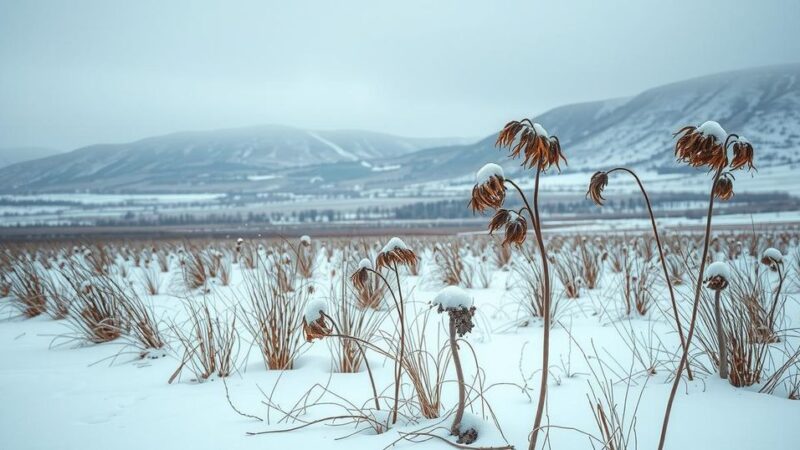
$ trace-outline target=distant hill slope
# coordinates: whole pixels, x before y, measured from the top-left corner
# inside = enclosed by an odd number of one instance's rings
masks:
[[[48,157],[60,153],[59,151],[53,149],[38,147],[10,147],[8,148],[0,148],[0,168],[21,162]]]
[[[621,164],[664,171],[675,170],[672,133],[684,126],[710,120],[717,120],[730,132],[741,133],[755,144],[757,165],[761,167],[800,163],[800,63],[723,73],[675,83],[648,90],[634,97],[576,104],[555,108],[535,118],[552,134],[558,135],[569,162],[565,171],[591,171]],[[362,184],[373,182],[387,184],[454,178],[470,175],[486,162],[500,162],[513,171],[520,162],[505,162],[504,154],[494,148],[495,134],[476,143],[414,153],[381,162],[396,169],[391,172],[376,173],[363,169],[350,175],[350,182]],[[330,168],[319,167],[319,171],[330,173]]]
[[[162,191],[243,191],[276,190],[316,192],[320,189],[367,187],[399,187],[414,183],[470,177],[485,162],[502,162],[510,171],[518,168],[518,161],[506,161],[503,153],[494,148],[495,134],[468,145],[457,139],[411,139],[359,131],[318,132],[275,126],[174,134],[118,145],[100,145],[0,169],[0,191],[49,191],[88,188],[95,190]],[[560,139],[570,165],[564,171],[591,171],[621,164],[667,172],[681,169],[674,161],[672,133],[686,125],[716,119],[730,132],[740,133],[755,143],[757,167],[779,166],[800,163],[800,63],[715,74],[654,88],[633,97],[569,105],[553,109],[534,118]],[[518,117],[500,117],[497,126]]]
[[[140,185],[162,186],[167,189],[189,183],[203,184],[239,178],[264,170],[273,171],[313,164],[360,161],[369,159],[394,157],[430,147],[464,141],[456,139],[407,138],[365,131],[313,131],[280,126],[260,126],[243,128],[193,132],[183,132],[149,138],[126,144],[93,145],[62,154],[17,164],[0,170],[0,189],[7,191],[44,191],[86,189],[100,190],[134,188]]]

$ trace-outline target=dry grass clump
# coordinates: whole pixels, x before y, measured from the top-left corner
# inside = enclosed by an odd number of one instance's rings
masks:
[[[179,250],[181,270],[185,287],[190,290],[205,288],[209,277],[209,271],[207,259],[199,249],[194,248],[187,250]]]
[[[302,330],[303,316],[310,292],[308,284],[290,290],[285,286],[280,286],[287,281],[279,279],[280,272],[260,268],[255,270],[243,272],[243,285],[247,309],[239,309],[240,319],[250,334],[261,352],[266,368],[270,370],[291,370],[304,342]],[[279,261],[278,266],[284,266]]]
[[[535,252],[533,247],[525,246],[520,253],[526,264],[515,264],[512,269],[518,281],[516,286],[518,302],[528,317],[542,319],[545,311],[544,304],[545,298],[544,291],[545,287],[543,271],[539,265],[535,263]],[[555,323],[555,318],[559,311],[559,300],[563,297],[559,296],[553,296],[550,308],[550,312],[552,323]],[[553,284],[553,272],[549,273],[551,287]],[[525,319],[522,324],[527,324],[529,320]]]
[[[236,368],[239,345],[239,337],[236,327],[236,314],[220,314],[215,311],[212,315],[212,309],[205,300],[201,302],[186,301],[184,305],[188,316],[189,331],[185,331],[181,326],[173,324],[172,328],[183,350],[181,362],[176,370],[167,382],[172,383],[184,369],[190,370],[196,381],[203,381],[214,375],[222,378],[231,375]]]
[[[414,319],[406,328],[407,332],[404,339],[406,348],[402,353],[399,347],[401,342],[396,333],[381,332],[390,354],[401,355],[400,364],[409,380],[413,391],[412,399],[408,404],[409,408],[413,408],[412,416],[432,419],[440,417],[442,408],[441,399],[442,391],[446,378],[446,373],[451,362],[452,358],[447,346],[444,342],[444,337],[437,335],[429,337],[426,332],[431,310],[427,309]],[[429,340],[442,343],[436,346],[437,350],[429,350]]]
[[[551,257],[551,262],[553,265],[555,274],[563,286],[565,297],[573,299],[580,297],[580,290],[584,285],[584,281],[582,277],[583,272],[581,267],[580,260],[569,248],[563,248],[562,250],[554,253]]]
[[[161,281],[161,276],[159,272],[155,270],[151,269],[143,269],[140,273],[141,280],[144,287],[145,292],[149,295],[153,296],[158,295],[160,291]]]
[[[125,311],[123,307],[125,295],[118,284],[105,275],[97,275],[93,276],[84,272],[81,268],[73,267],[72,274],[70,281],[74,296],[70,306],[69,321],[78,338],[93,343],[101,343],[115,340],[125,332],[126,328]]]
[[[369,307],[364,308],[360,306],[360,298],[356,292],[357,288],[350,288],[347,278],[343,276],[338,287],[332,284],[330,292],[330,317],[336,325],[337,333],[344,336],[350,336],[357,339],[342,338],[328,341],[333,356],[336,364],[336,371],[344,373],[354,373],[359,371],[364,361],[364,353],[365,349],[359,341],[371,342],[376,335],[381,324],[386,317],[386,313]]]
[[[439,282],[445,286],[452,285],[456,286],[463,285],[465,276],[465,265],[463,259],[461,246],[457,240],[452,240],[441,244],[436,244],[433,251],[436,268],[436,276]]]
[[[15,298],[14,305],[18,307],[23,316],[29,318],[35,317],[47,311],[47,303],[45,289],[45,285],[42,280],[41,270],[36,267],[38,263],[28,258],[23,256],[16,261],[7,275],[9,280],[9,293]]]

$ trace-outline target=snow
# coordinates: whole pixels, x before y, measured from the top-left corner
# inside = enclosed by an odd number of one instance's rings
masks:
[[[18,450],[50,449],[83,450],[104,442],[119,450],[137,450],[143,448],[239,449],[246,450],[304,448],[359,450],[387,448],[433,450],[452,448],[438,440],[415,443],[399,440],[400,436],[424,428],[455,443],[447,431],[457,399],[454,369],[451,365],[443,375],[441,419],[402,421],[384,433],[364,432],[345,438],[356,430],[351,426],[334,427],[321,423],[291,432],[249,436],[245,433],[284,429],[303,424],[282,422],[273,409],[268,422],[264,396],[289,409],[314,385],[320,385],[358,406],[372,407],[369,373],[336,373],[331,347],[337,340],[305,344],[293,370],[266,370],[257,349],[249,350],[252,340],[241,330],[240,370],[223,381],[216,377],[200,384],[183,375],[171,385],[166,382],[181,361],[181,353],[169,348],[165,358],[141,360],[125,342],[81,346],[52,339],[70,331],[68,323],[43,317],[27,320],[6,318],[11,308],[0,309],[0,448]],[[595,345],[603,361],[619,369],[618,382],[632,364],[636,367],[630,395],[626,395],[626,381],[612,383],[616,400],[630,412],[641,393],[641,405],[635,412],[638,448],[656,448],[665,404],[671,388],[673,357],[681,343],[671,324],[669,296],[659,276],[654,276],[652,287],[658,303],[647,316],[625,316],[619,290],[625,275],[613,273],[606,264],[597,288],[569,301],[558,300],[558,322],[551,333],[551,379],[547,408],[552,449],[590,449],[586,436],[572,429],[598,434],[586,396],[592,377],[577,345],[589,353]],[[460,345],[466,379],[474,381],[476,364],[482,369],[483,398],[476,398],[469,389],[471,402],[462,422],[462,430],[474,427],[480,432],[474,448],[512,444],[518,449],[526,448],[536,406],[541,359],[542,327],[537,319],[518,327],[521,278],[517,272],[490,268],[488,288],[460,288],[478,309],[475,331]],[[762,448],[794,450],[800,438],[797,401],[757,392],[760,386],[736,388],[714,375],[698,371],[694,382],[683,381],[675,399],[666,448],[722,450]],[[427,352],[450,351],[442,341],[445,320],[421,320],[430,309],[428,302],[443,292],[435,282],[436,264],[429,258],[433,242],[444,243],[453,237],[408,240],[424,257],[419,276],[400,275],[410,325],[424,327]],[[341,264],[351,253],[341,245],[330,263],[319,252],[313,282],[318,288],[299,314],[308,320],[318,319],[320,309],[334,311],[329,288],[341,287]],[[176,267],[162,279],[163,294],[142,297],[164,323],[186,327],[187,320],[179,299],[187,294],[170,288],[182,278]],[[195,293],[188,300],[206,301],[219,312],[248,306],[241,280],[248,269],[234,263],[229,287],[209,282],[211,293]],[[657,373],[646,376],[626,342],[626,332],[656,342]],[[369,350],[367,356],[379,392],[390,392],[394,377],[391,360]],[[324,404],[334,397],[311,395],[308,410],[299,419],[309,421],[343,412],[340,408]],[[682,314],[690,313],[693,284],[675,285]],[[797,289],[788,289],[787,318],[798,318]],[[791,335],[775,346],[777,359],[785,345],[797,348],[799,338]],[[396,316],[381,325],[381,330],[396,337]],[[792,243],[785,253],[785,263],[794,265],[798,247]],[[239,410],[266,419],[262,422],[238,415],[229,405],[228,398]],[[476,244],[464,256],[468,267],[478,260]],[[528,264],[519,252],[513,252],[512,267]],[[366,412],[377,419],[386,419],[387,409],[382,402],[382,410]],[[752,257],[746,255],[731,263],[752,267]],[[708,365],[698,346],[693,361]],[[132,281],[145,269],[130,267]],[[563,292],[559,279],[554,275],[554,292]],[[384,347],[382,338],[373,339],[377,346]],[[72,243],[63,247],[71,253]]]
[[[483,166],[476,174],[476,184],[483,184],[487,182],[491,177],[495,177],[504,178],[504,173],[503,169],[500,165],[493,163],[488,163]]]
[[[408,247],[403,240],[397,237],[392,237],[382,249],[380,253],[387,253],[392,251],[396,249],[403,250],[407,250]]]
[[[726,140],[728,135],[727,133],[718,122],[714,121],[706,121],[701,125],[697,128],[697,132],[704,135],[708,136],[712,136],[720,144],[724,144]]]
[[[536,134],[547,139],[548,137],[549,139],[549,135],[547,131],[541,124],[537,123],[533,123],[533,128]]]
[[[358,269],[371,269],[372,265],[371,261],[367,258],[364,258],[360,260],[358,265]]]
[[[333,142],[322,137],[316,133],[309,131],[308,134],[319,141],[328,146],[332,149],[338,154],[344,158],[349,159],[353,161],[358,161],[359,159],[356,155],[346,150],[340,146]]]
[[[779,263],[783,261],[783,256],[781,252],[777,249],[775,248],[767,248],[763,253],[762,257],[771,259]]]
[[[440,306],[445,310],[452,309],[469,308],[473,306],[473,298],[464,290],[457,286],[448,286],[439,291],[439,292],[435,297],[432,304]]]
[[[721,261],[717,261],[708,265],[705,271],[705,278],[707,279],[718,276],[726,280],[730,280],[730,267],[728,263]]]
[[[312,300],[308,302],[305,309],[304,316],[306,323],[310,323],[314,322],[323,317],[322,313],[328,315],[328,304],[325,300],[317,298]]]
[[[311,244],[311,240],[310,236],[306,235],[302,235],[300,238],[300,241],[302,244],[309,245]]]

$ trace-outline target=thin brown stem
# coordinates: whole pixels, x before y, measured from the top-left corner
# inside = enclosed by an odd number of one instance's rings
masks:
[[[721,312],[721,294],[722,290],[718,289],[715,293],[714,307],[716,326],[718,345],[719,373],[721,379],[728,379],[728,363],[726,339],[723,327]]]
[[[615,171],[624,171],[631,175],[637,183],[643,195],[646,204],[658,250],[665,281],[667,285],[680,342],[683,350],[686,351],[687,347],[685,339],[672,283],[668,270],[664,253],[657,226],[649,197],[640,179],[636,173],[629,169],[622,167],[617,167],[606,172],[607,175]],[[687,376],[690,381],[694,378],[690,367],[687,367]]]
[[[534,230],[541,257],[544,280],[543,307],[543,323],[542,371],[540,389],[540,394],[529,447],[530,450],[535,450],[538,434],[539,433],[547,394],[548,369],[549,363],[549,344],[551,320],[550,313],[551,299],[549,270],[546,251],[542,235],[538,205],[539,183],[541,171],[541,164],[537,168],[535,181],[533,202],[534,224]]]
[[[395,384],[394,403],[392,417],[392,424],[395,424],[397,420],[399,400],[399,394],[402,371],[402,362],[404,357],[405,343],[404,305],[399,273],[396,263],[394,263],[393,268],[396,278],[399,301],[398,302],[398,310],[400,333],[400,344],[399,356],[395,363]]]
[[[456,335],[456,328],[455,319],[451,316],[449,319],[449,337],[453,361],[456,371],[458,383],[458,393],[459,397],[458,404],[452,426],[451,427],[451,434],[458,436],[460,432],[460,427],[464,412],[466,398],[463,372],[458,351],[458,347]]]
[[[710,240],[712,218],[714,199],[714,188],[722,172],[722,168],[717,170],[713,179],[708,208],[703,251],[697,275],[694,303],[692,307],[692,313],[689,325],[686,343],[682,356],[677,369],[668,401],[662,425],[658,450],[663,450],[671,412],[677,390],[680,383],[683,370],[687,363],[690,345],[694,333],[702,286],[703,286],[703,275],[707,259]]]

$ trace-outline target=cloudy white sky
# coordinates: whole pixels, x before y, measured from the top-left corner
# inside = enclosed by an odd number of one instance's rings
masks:
[[[220,128],[270,123],[325,129],[368,129],[412,136],[480,136],[488,134],[511,117],[534,114],[567,103],[630,95],[661,84],[719,71],[800,61],[800,0],[707,1],[622,0],[478,1],[454,0],[352,1],[68,1],[0,0],[0,146],[46,146],[65,150],[99,142],[121,142],[179,130]]]

